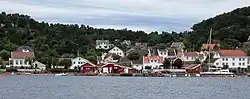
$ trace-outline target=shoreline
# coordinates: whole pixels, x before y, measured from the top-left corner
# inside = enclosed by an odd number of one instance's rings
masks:
[[[200,77],[204,78],[215,77],[227,78],[228,77],[232,78],[233,77],[250,77],[247,75],[203,75],[197,74],[199,75],[187,74],[169,74],[153,75],[137,74],[94,74],[92,75],[80,73],[61,73],[61,75],[58,75],[58,73],[51,73],[37,74],[33,74],[29,73],[25,74],[26,73],[22,74],[6,74],[2,73],[4,74],[0,74],[0,76],[102,76],[119,77],[196,77],[194,78]]]

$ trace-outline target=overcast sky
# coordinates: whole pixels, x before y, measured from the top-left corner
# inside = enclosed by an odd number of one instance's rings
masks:
[[[134,30],[143,30],[147,32],[154,31],[181,31],[190,30],[190,27],[195,23],[199,22],[204,19],[215,16],[215,15],[230,11],[237,8],[248,6],[250,5],[250,0],[0,0],[0,11],[4,11],[8,13],[19,13],[26,14],[39,21],[45,21],[51,23],[79,24],[88,25],[99,28],[126,28]]]

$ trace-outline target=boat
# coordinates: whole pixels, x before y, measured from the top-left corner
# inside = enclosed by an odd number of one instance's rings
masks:
[[[55,76],[67,76],[69,74],[67,73],[58,73],[60,74],[55,74]]]
[[[234,75],[234,73],[230,72],[229,69],[221,69],[216,71],[202,72],[199,74],[202,76],[229,76],[233,77]]]

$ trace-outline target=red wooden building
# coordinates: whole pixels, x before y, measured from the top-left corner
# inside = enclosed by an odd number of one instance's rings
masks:
[[[105,73],[123,73],[125,68],[123,67],[125,66],[118,65],[116,64],[111,63],[107,64],[106,63],[103,67],[102,65],[102,72]]]
[[[92,72],[96,73],[98,70],[97,66],[94,64],[90,63],[86,63],[82,65],[80,71],[83,73]]]

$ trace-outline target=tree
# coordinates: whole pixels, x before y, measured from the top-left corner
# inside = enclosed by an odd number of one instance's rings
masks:
[[[174,67],[175,65],[178,69],[182,69],[181,68],[183,65],[183,61],[182,60],[178,58],[178,59],[175,60],[173,64]]]
[[[84,58],[92,62],[93,62],[97,60],[97,57],[95,56],[87,56]]]
[[[1,56],[3,60],[6,61],[10,58],[10,52],[6,51],[7,50],[4,50],[0,51],[0,58]]]
[[[25,59],[25,63],[29,62],[27,63],[30,64],[32,69],[33,67],[34,69],[33,64],[33,59],[29,58],[27,59]]]
[[[64,59],[60,61],[59,62],[60,67],[61,66],[65,66],[64,69],[69,69],[69,68],[72,64],[71,60],[69,59]]]
[[[113,59],[116,60],[118,60],[122,57],[118,55],[117,55],[113,55]]]
[[[138,53],[134,52],[131,53],[126,57],[130,60],[137,60],[141,57],[140,56]]]
[[[229,65],[223,65],[222,69],[228,69],[229,67]]]
[[[197,64],[201,64],[201,61],[199,59],[195,59],[195,62],[193,63]]]
[[[170,61],[167,59],[166,58],[163,64],[164,69],[168,69],[170,66]]]
[[[203,72],[207,72],[209,69],[209,65],[205,63],[202,63],[201,66],[201,71]]]

